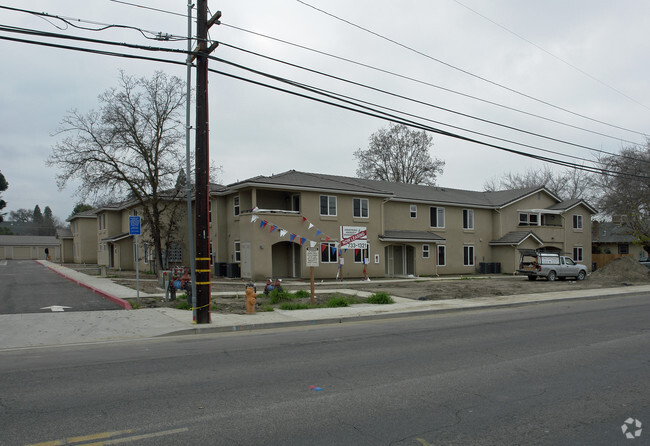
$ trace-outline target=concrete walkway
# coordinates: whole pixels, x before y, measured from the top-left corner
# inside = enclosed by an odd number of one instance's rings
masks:
[[[394,297],[396,303],[389,305],[356,304],[349,307],[265,312],[249,315],[212,313],[212,323],[198,325],[193,323],[191,311],[163,308],[122,311],[64,312],[9,315],[0,315],[0,350],[97,342],[122,341],[166,335],[198,334],[322,324],[443,312],[522,305],[533,303],[620,295],[645,292],[650,294],[650,285],[641,286],[554,292],[541,294],[527,294],[466,299],[423,301]],[[72,280],[95,291],[107,298],[122,300],[135,297],[135,290],[115,284],[109,279],[86,275],[50,262],[38,261],[43,265]],[[332,290],[318,289],[323,293],[333,292],[353,294],[364,296],[370,294],[360,291],[340,289]],[[141,296],[148,296],[141,292]]]

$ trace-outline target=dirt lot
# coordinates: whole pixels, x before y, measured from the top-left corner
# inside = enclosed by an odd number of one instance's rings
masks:
[[[316,290],[317,302],[323,303],[332,297],[331,293],[319,293],[319,290],[334,290],[344,288],[373,292],[385,292],[393,296],[424,300],[451,299],[464,299],[481,297],[536,293],[582,289],[591,289],[650,284],[650,269],[641,265],[631,258],[622,258],[591,274],[583,281],[568,280],[551,282],[545,280],[529,281],[526,277],[498,275],[494,276],[476,275],[437,280],[419,279],[396,280],[376,279],[367,282],[352,280],[317,283]],[[243,313],[245,310],[244,297],[235,297],[235,293],[244,291],[245,281],[238,279],[218,279],[212,286],[212,292],[233,292],[233,296],[213,297],[213,311],[220,312]],[[164,291],[157,287],[157,280],[150,275],[142,274],[140,281],[141,291],[153,294],[164,295]],[[131,272],[122,272],[119,277],[112,278],[115,282],[135,289],[135,274]],[[142,307],[177,306],[179,302],[165,302],[159,297],[142,300]],[[283,287],[288,291],[309,290],[309,282],[292,281],[286,280]],[[263,287],[258,284],[259,308],[278,308],[277,304],[271,305],[261,292]],[[76,268],[88,274],[98,274],[97,267]],[[292,300],[296,303],[309,303],[309,298]]]

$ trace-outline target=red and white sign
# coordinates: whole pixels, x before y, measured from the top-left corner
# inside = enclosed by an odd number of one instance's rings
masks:
[[[341,226],[340,229],[341,239],[340,244],[340,248],[345,249],[367,249],[367,227],[349,226]]]

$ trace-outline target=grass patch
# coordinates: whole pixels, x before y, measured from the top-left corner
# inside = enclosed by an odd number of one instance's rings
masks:
[[[392,298],[388,293],[384,292],[379,292],[374,294],[373,294],[366,299],[366,303],[382,305],[385,304],[392,304],[395,302]]]
[[[131,306],[131,309],[139,309],[141,308],[141,304],[135,300],[128,300]]]
[[[313,308],[315,307],[312,307],[308,304],[297,303],[291,302],[285,302],[281,304],[279,308],[282,310],[296,310]]]
[[[179,301],[179,302],[175,304],[175,308],[178,309],[185,310],[189,310],[191,309],[191,305],[188,304],[186,300],[182,300],[184,301]]]
[[[295,298],[305,298],[310,297],[310,292],[303,290],[297,290],[294,294]]]
[[[273,312],[274,310],[274,308],[272,306],[268,305],[263,305],[256,311],[263,312]]]

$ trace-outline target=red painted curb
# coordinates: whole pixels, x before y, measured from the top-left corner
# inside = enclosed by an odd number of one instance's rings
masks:
[[[131,304],[127,300],[117,297],[84,283],[70,277],[62,273],[51,267],[44,264],[37,259],[36,262],[49,269],[62,277],[67,279],[81,286],[86,288],[99,295],[121,306],[127,310],[132,310]]]

